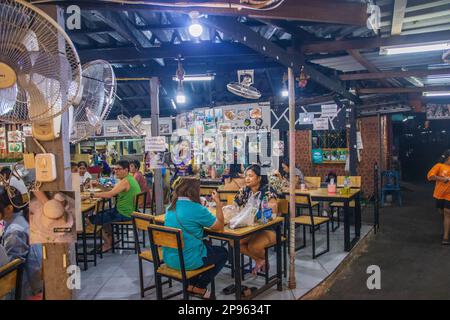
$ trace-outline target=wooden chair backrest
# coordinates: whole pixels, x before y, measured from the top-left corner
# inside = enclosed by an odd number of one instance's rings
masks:
[[[140,192],[142,193],[138,193],[135,197],[134,204],[135,202],[135,208],[136,210],[140,208],[145,208],[145,204],[146,200],[147,192]]]
[[[361,186],[361,176],[349,176],[350,183],[350,187],[355,188],[360,188]],[[337,186],[340,187],[344,185],[345,176],[338,176],[337,179]]]
[[[181,240],[181,250],[184,246],[181,229],[179,229],[168,227],[151,224],[148,228],[151,235],[151,239],[153,239],[153,244],[157,246],[167,247],[174,249],[179,249],[177,238],[178,233]]]
[[[321,183],[321,179],[322,178],[318,177],[305,176],[304,179],[304,183],[305,183],[307,188],[320,188]]]
[[[20,259],[16,259],[1,267],[0,268],[0,299],[4,297],[8,294],[14,290],[16,290],[16,299],[20,298],[17,294],[17,290],[20,292],[21,281],[18,281],[20,278],[19,274],[21,265],[25,262]]]
[[[233,194],[226,194],[226,201],[228,205],[230,205],[234,203],[235,195]]]
[[[277,199],[278,208],[278,212],[282,214],[288,214],[289,212],[289,201],[286,199]]]
[[[310,196],[307,194],[296,194],[295,199],[295,203],[298,204],[305,206],[309,206],[310,204]]]
[[[137,230],[146,231],[147,231],[149,226],[154,223],[154,216],[152,215],[140,213],[139,212],[135,212],[131,214],[133,222]]]

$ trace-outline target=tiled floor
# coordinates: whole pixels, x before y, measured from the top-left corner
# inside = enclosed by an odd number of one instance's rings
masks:
[[[77,299],[91,300],[96,299],[140,299],[137,256],[129,250],[121,253],[111,253],[105,254],[103,260],[99,259],[96,268],[91,262],[87,271],[82,271],[81,289],[77,291]],[[297,287],[294,291],[287,288],[287,279],[283,278],[283,291],[277,291],[275,286],[256,297],[259,299],[290,300],[299,298],[316,286],[335,270],[347,255],[343,248],[344,242],[342,225],[335,233],[331,232],[330,241],[330,251],[316,259],[311,259],[311,245],[309,232],[307,232],[307,247],[297,252],[296,257],[296,275]],[[223,295],[222,289],[235,281],[230,277],[230,270],[224,268],[216,278],[216,293],[218,299],[234,299],[234,295]],[[149,263],[144,262],[145,285],[153,283],[153,266]],[[248,274],[243,284],[250,286],[262,286],[265,280],[261,277],[253,278]],[[317,237],[317,249],[321,250],[325,245],[325,228],[322,228]],[[171,289],[165,284],[163,290],[164,295],[181,290],[181,286],[176,282]],[[361,239],[373,228],[368,225],[363,225],[361,231]],[[156,299],[155,290],[146,291],[145,299]],[[271,252],[270,260],[272,266],[275,266],[275,253]],[[173,299],[182,299],[177,296]]]

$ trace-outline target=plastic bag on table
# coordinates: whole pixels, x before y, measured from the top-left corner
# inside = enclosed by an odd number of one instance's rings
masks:
[[[239,215],[239,207],[235,204],[231,204],[233,205],[227,205],[222,208],[223,213],[224,217],[224,223],[227,224],[229,223],[232,218],[234,218],[238,213]]]
[[[251,226],[255,224],[255,216],[258,210],[259,210],[260,202],[259,198],[260,192],[254,193],[256,194],[251,193],[244,208],[235,216],[230,220],[230,228],[233,229]]]

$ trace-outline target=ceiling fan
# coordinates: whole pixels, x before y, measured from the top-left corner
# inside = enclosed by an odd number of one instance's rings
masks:
[[[254,70],[238,70],[238,78],[239,82],[232,82],[227,85],[227,89],[232,93],[241,97],[249,99],[258,99],[261,97],[261,93],[256,88],[251,86],[253,84],[254,74]]]

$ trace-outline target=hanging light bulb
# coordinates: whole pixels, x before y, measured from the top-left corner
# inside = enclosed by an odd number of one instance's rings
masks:
[[[198,20],[200,16],[199,12],[196,11],[190,12],[189,15],[191,19],[191,23],[188,30],[192,37],[199,37],[201,36],[203,32],[203,28],[201,24],[200,24]]]
[[[178,80],[178,85],[176,97],[176,102],[180,104],[182,104],[186,103],[186,97],[184,93],[183,84],[184,77],[185,75],[185,71],[182,66],[181,62],[182,58],[180,54],[177,60],[178,60],[178,67],[176,72],[176,76]]]

